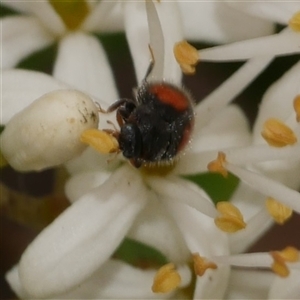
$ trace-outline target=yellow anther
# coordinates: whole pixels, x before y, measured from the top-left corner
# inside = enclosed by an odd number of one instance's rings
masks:
[[[161,267],[156,274],[154,278],[154,281],[152,287],[152,291],[155,293],[166,293],[170,292],[174,290],[179,286],[181,282],[181,278],[179,274],[175,269],[175,265],[171,263],[170,263]]]
[[[290,19],[289,23],[289,27],[293,30],[297,32],[300,32],[300,11],[298,11],[298,12],[294,14],[292,18]]]
[[[287,247],[281,251],[276,251],[270,252],[271,255],[274,261],[271,267],[273,271],[277,274],[282,277],[286,277],[288,276],[290,272],[287,265],[286,266],[286,262],[295,262],[299,261],[299,251],[295,248],[290,246],[288,247]]]
[[[299,250],[294,247],[290,246],[287,247],[279,252],[280,255],[285,261],[290,262],[298,262],[300,258],[299,254]]]
[[[225,153],[219,151],[217,159],[209,163],[207,167],[210,172],[219,173],[224,177],[226,177],[228,176],[228,172],[226,168],[224,166],[226,162],[226,158]]]
[[[282,225],[283,224],[292,216],[293,210],[274,199],[270,197],[266,199],[266,206],[267,210],[269,213],[277,223]]]
[[[68,29],[73,30],[79,27],[83,20],[85,19],[89,12],[89,8],[88,4],[86,0],[73,0],[67,1],[53,0],[49,0],[49,2],[58,15],[59,15],[65,24]]]
[[[294,109],[296,113],[296,118],[297,122],[300,122],[300,95],[297,95],[295,98],[293,103]]]
[[[199,276],[203,276],[205,273],[207,269],[217,269],[217,265],[213,262],[209,261],[205,258],[200,256],[198,253],[194,253],[192,256],[194,264],[194,268],[195,274]]]
[[[112,152],[117,152],[119,148],[118,142],[115,137],[104,131],[99,130],[95,129],[89,129],[85,131],[84,131],[81,136],[81,142],[87,144],[99,152],[103,154],[114,153]]]
[[[186,41],[183,41],[176,43],[173,50],[176,61],[177,61],[181,68],[183,73],[190,75],[194,74],[195,72],[195,67],[199,60],[199,55],[197,49],[195,48]]]
[[[280,254],[279,252],[275,251],[270,253],[273,259],[274,260],[272,265],[271,266],[272,271],[281,277],[286,277],[289,275],[290,271],[286,264],[284,259]]]
[[[220,214],[220,216],[216,217],[214,221],[215,221],[216,226],[221,230],[228,233],[233,233],[245,228],[246,224],[243,219],[243,216],[239,210],[239,209],[229,202],[218,202],[216,207]]]
[[[264,125],[262,133],[261,133],[263,137],[267,142],[270,146],[278,147],[282,147],[295,144],[297,141],[297,139],[294,133],[289,127],[279,120],[277,119],[271,118],[266,121]]]

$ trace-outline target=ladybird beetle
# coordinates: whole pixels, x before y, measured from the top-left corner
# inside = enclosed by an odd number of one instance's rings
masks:
[[[194,123],[194,117],[193,104],[188,93],[172,84],[164,81],[158,82],[148,82],[147,78],[154,66],[154,60],[152,60],[149,66],[141,85],[136,90],[134,99],[121,99],[112,104],[106,112],[111,112],[117,110],[116,116],[121,131],[114,131],[106,130],[117,138],[119,145],[119,151],[137,168],[147,164],[155,164],[159,163],[172,162],[177,155],[189,142]]]

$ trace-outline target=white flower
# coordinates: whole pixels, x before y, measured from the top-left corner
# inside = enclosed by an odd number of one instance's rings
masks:
[[[33,3],[26,1],[5,1],[1,4],[25,14],[7,17],[2,20],[2,68],[14,67],[18,62],[30,54],[43,48],[58,40],[63,44],[68,35],[76,32],[80,32],[87,36],[93,32],[100,33],[121,31],[127,28],[122,19],[135,18],[139,19],[143,16],[138,10],[132,11],[129,4],[122,1],[90,1],[92,0],[63,2],[49,1],[41,1]],[[189,39],[222,42],[238,40],[269,34],[274,30],[271,22],[247,15],[230,8],[226,3],[222,2],[209,1],[204,3],[199,2],[187,3],[178,1],[179,8],[178,15],[182,15],[184,36]],[[80,43],[73,45],[80,48]],[[58,57],[62,50],[58,50]],[[235,26],[239,23],[244,26]]]
[[[191,253],[197,253],[218,264],[217,270],[209,270],[201,277],[197,277],[194,298],[222,298],[228,286],[229,275],[234,276],[234,272],[229,273],[229,265],[256,266],[255,262],[247,263],[248,256],[242,256],[242,261],[237,263],[234,256],[230,256],[230,248],[234,248],[236,243],[214,225],[213,218],[217,217],[218,213],[206,194],[196,185],[177,175],[198,173],[206,170],[207,163],[221,150],[227,154],[228,160],[226,168],[237,175],[261,195],[273,195],[299,212],[299,195],[294,191],[268,178],[238,166],[248,162],[252,164],[266,160],[266,156],[272,154],[275,159],[287,157],[287,151],[273,151],[266,145],[260,149],[250,146],[250,135],[245,118],[237,107],[228,104],[270,61],[269,56],[250,60],[220,87],[205,99],[196,109],[195,132],[192,146],[179,161],[165,176],[148,173],[142,174],[125,163],[107,165],[106,159],[90,149],[78,158],[67,164],[72,176],[66,188],[66,192],[73,204],[37,237],[24,253],[18,266],[8,274],[8,280],[19,296],[27,298],[73,298],[77,297],[86,298],[140,298],[161,297],[150,292],[154,272],[150,270],[142,271],[115,260],[108,260],[116,248],[126,235],[156,248],[166,255],[168,259],[176,264],[182,280],[180,287],[185,287],[191,283],[191,273],[188,266]],[[180,77],[178,68],[170,57],[170,50],[176,41],[182,38],[173,24],[178,24],[176,9],[171,3],[161,3],[154,6],[152,2],[147,2],[147,10],[149,21],[150,40],[156,62],[152,75],[157,80],[168,79],[178,84]],[[137,48],[147,58],[141,47],[145,37],[135,33],[140,29],[132,14],[127,20],[128,36],[132,51],[138,78],[143,78],[138,60],[142,56],[134,54]],[[109,84],[102,86],[102,94],[113,94],[110,74],[104,73],[99,78],[105,78]],[[237,205],[242,205],[244,200],[252,198],[245,194],[246,189],[243,185],[235,196]],[[75,60],[71,64],[67,64],[60,70],[72,70],[81,63]],[[270,266],[270,258],[263,253],[261,262],[264,267]],[[130,3],[126,9],[140,9],[143,3]],[[240,248],[246,247],[249,241],[241,238],[238,242]],[[38,81],[43,77],[39,74],[23,71],[25,75],[32,74]],[[72,71],[68,75],[74,83],[77,79],[77,73]],[[252,240],[261,232],[252,230],[250,235]],[[253,221],[254,226],[266,223],[263,215],[263,222]],[[107,128],[105,121],[101,120],[100,129]],[[69,39],[82,37],[79,33]],[[14,75],[20,75],[19,71],[12,71]],[[55,82],[48,77],[47,83]],[[170,14],[170,9],[174,9],[174,14]],[[90,87],[84,86],[85,90],[89,91]],[[176,296],[172,293],[164,297]],[[108,102],[114,98],[106,97]],[[172,37],[169,41],[165,36]],[[248,158],[245,153],[251,154]],[[147,22],[145,26],[148,32]]]
[[[300,43],[299,22],[299,16],[300,6],[299,2],[290,2],[284,4],[280,2],[259,2],[253,1],[240,3],[239,1],[229,4],[233,7],[236,7],[246,12],[268,19],[272,18],[272,22],[279,22],[284,25],[290,25],[278,34],[255,38],[221,46],[214,47],[201,50],[199,53],[202,60],[219,61],[229,61],[249,59],[253,57],[262,56],[296,54],[300,52],[299,47]]]

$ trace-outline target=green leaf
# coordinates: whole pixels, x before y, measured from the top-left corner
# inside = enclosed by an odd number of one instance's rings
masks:
[[[43,49],[33,53],[24,59],[18,64],[17,68],[32,70],[43,72],[50,74],[52,73],[53,65],[53,61],[54,63],[57,53],[57,44],[53,44]]]
[[[114,258],[119,259],[129,264],[133,265],[137,267],[144,268],[162,266],[168,262],[165,256],[159,251],[152,247],[137,241],[129,238],[125,238],[119,247],[118,247],[113,256]]]
[[[0,4],[0,18],[8,16],[10,16],[19,14],[18,12],[10,8],[5,6],[5,4],[3,5],[4,4]]]
[[[210,196],[214,203],[221,201],[229,201],[232,195],[237,187],[239,183],[239,179],[233,175],[234,174],[229,173],[227,178],[225,178],[221,175],[216,173],[200,173],[202,174],[190,175],[184,176],[184,178],[193,182],[203,189],[206,193]]]

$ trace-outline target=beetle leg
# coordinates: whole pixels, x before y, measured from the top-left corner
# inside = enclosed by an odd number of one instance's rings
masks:
[[[155,60],[153,51],[151,46],[150,44],[148,45],[151,57],[151,59],[147,70],[145,76],[143,80],[143,82],[146,82],[148,77],[152,71],[155,63]]]

